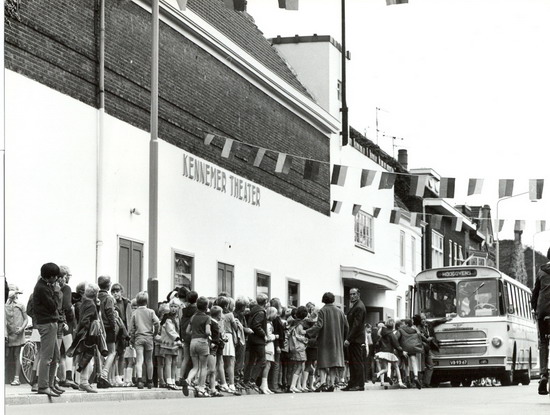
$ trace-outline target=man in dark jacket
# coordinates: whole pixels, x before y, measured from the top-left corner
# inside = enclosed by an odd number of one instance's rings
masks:
[[[57,337],[59,316],[58,313],[58,305],[55,298],[54,285],[60,274],[60,270],[57,264],[52,263],[48,263],[41,267],[40,278],[35,286],[32,297],[33,301],[34,323],[39,332],[41,341],[39,370],[38,379],[38,393],[47,395],[50,397],[59,397],[63,390],[55,388],[56,365],[59,360],[59,350],[57,346]]]
[[[98,296],[100,303],[100,310],[101,316],[105,329],[105,333],[108,352],[102,371],[97,383],[97,388],[108,388],[112,386],[109,382],[108,379],[109,372],[114,361],[116,353],[115,334],[116,319],[115,314],[115,301],[109,292],[111,284],[111,278],[108,276],[100,276],[98,279],[98,285],[100,289]]]
[[[244,377],[243,381],[246,386],[250,388],[256,389],[256,381],[266,364],[265,349],[267,333],[267,327],[266,306],[268,299],[267,295],[260,293],[257,297],[257,304],[253,306],[250,312],[248,320],[248,327],[253,331],[248,335],[249,360],[245,368]]]
[[[349,291],[350,297],[350,308],[347,314],[347,319],[349,327],[348,335],[343,345],[348,348],[348,357],[350,376],[348,385],[341,390],[346,391],[363,391],[365,382],[364,375],[364,369],[363,352],[362,348],[365,344],[366,309],[363,302],[361,301],[359,289],[353,288]]]
[[[548,387],[548,377],[549,375],[548,368],[550,328],[550,261],[540,267],[532,294],[531,305],[537,319],[539,336],[539,358],[541,379],[539,383],[538,394],[545,395],[549,394]],[[550,248],[547,253],[547,258],[550,259]]]
[[[434,353],[439,350],[439,344],[435,336],[435,327],[452,320],[452,317],[447,317],[435,320],[429,321],[424,313],[420,313],[421,322],[420,329],[421,333],[425,338],[429,346],[428,352],[424,354],[424,359],[425,369],[423,379],[423,387],[429,388],[431,384],[431,380],[434,368]]]

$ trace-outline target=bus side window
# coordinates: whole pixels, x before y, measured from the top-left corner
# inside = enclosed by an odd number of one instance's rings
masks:
[[[506,314],[506,308],[505,303],[506,305],[505,297],[506,295],[503,283],[502,281],[499,281],[499,315],[503,315]]]
[[[515,310],[514,309],[513,299],[511,291],[511,285],[506,282],[505,283],[506,291],[507,298],[506,296],[507,313],[512,314],[513,314]]]

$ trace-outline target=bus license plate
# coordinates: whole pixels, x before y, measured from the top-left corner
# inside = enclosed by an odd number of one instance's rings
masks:
[[[449,363],[451,365],[466,365],[468,364],[468,360],[450,360]]]

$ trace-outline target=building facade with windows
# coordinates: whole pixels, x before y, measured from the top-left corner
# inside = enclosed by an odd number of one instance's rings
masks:
[[[260,292],[279,297],[284,304],[302,304],[310,300],[319,303],[324,291],[340,289],[339,261],[334,254],[330,209],[330,146],[340,128],[338,120],[317,104],[246,14],[229,10],[218,0],[190,0],[186,12],[179,11],[176,0],[160,1],[159,97],[158,262],[158,296],[160,300],[175,286],[186,285],[209,297],[223,291],[253,297]],[[107,274],[125,286],[128,297],[147,288],[149,237],[149,190],[151,15],[148,1],[105,2],[105,110],[98,105],[100,78],[100,14],[97,0],[75,3],[21,2],[20,21],[11,19],[5,35],[6,170],[6,277],[29,293],[44,262],[70,265],[74,284]],[[317,180],[303,180],[304,159],[321,162]],[[294,156],[288,174],[274,172],[279,152]],[[228,158],[221,155],[228,138],[234,141]],[[259,166],[253,165],[261,148],[267,150]],[[205,144],[206,133],[215,135],[210,145]]]

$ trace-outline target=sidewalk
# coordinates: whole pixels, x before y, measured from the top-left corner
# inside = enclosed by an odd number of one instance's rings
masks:
[[[194,399],[193,391],[190,391],[189,397],[185,397],[181,391],[175,391],[158,388],[137,390],[137,387],[125,387],[102,389],[98,389],[98,393],[92,394],[68,388],[59,398],[50,398],[45,395],[40,395],[30,391],[30,385],[11,386],[12,385],[5,385],[5,405],[22,405],[37,404],[58,403],[94,402],[103,401],[118,401],[164,399]],[[369,382],[365,384],[365,390],[383,390],[379,383],[375,384]],[[258,394],[253,391],[245,391],[242,396]],[[392,385],[388,389],[398,389],[398,385]],[[224,394],[224,396],[232,397],[234,395]],[[341,392],[337,390],[334,392]]]

